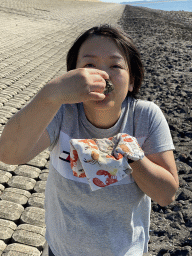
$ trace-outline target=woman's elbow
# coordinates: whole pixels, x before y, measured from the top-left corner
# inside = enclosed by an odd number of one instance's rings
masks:
[[[16,165],[20,164],[20,162],[17,158],[16,160],[16,157],[11,156],[11,153],[10,155],[9,150],[5,150],[2,144],[0,142],[0,162],[2,162],[9,165]]]
[[[6,157],[8,156],[3,156],[0,152],[0,162],[2,162],[9,165],[19,165],[20,163],[17,159]]]
[[[174,192],[173,190],[171,194],[170,192],[169,195],[165,195],[165,196],[160,198],[159,201],[160,202],[156,202],[161,206],[164,207],[169,205],[175,201],[176,197],[176,193],[179,187],[179,184],[176,184],[174,188]]]
[[[165,200],[161,200],[157,203],[162,207],[165,207],[169,205],[175,201],[175,194],[173,197],[164,199]]]

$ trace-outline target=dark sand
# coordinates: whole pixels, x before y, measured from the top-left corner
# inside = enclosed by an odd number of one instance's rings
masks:
[[[174,142],[175,148],[174,152],[179,174],[180,187],[176,195],[176,201],[166,207],[161,207],[156,203],[152,202],[152,208],[150,234],[149,251],[153,256],[162,255],[167,256],[171,255],[178,256],[183,255],[192,256],[192,157],[192,113],[191,109],[192,103],[192,26],[192,13],[182,12],[173,12],[155,11],[145,8],[141,8],[126,6],[123,16],[120,23],[126,32],[131,35],[140,50],[145,70],[145,77],[143,85],[140,92],[140,98],[155,102],[162,110],[168,122]]]

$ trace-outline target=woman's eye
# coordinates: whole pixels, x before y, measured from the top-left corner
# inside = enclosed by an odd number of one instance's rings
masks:
[[[119,65],[113,65],[112,68],[121,68],[121,66]]]
[[[94,65],[92,64],[86,64],[85,67],[94,67]]]

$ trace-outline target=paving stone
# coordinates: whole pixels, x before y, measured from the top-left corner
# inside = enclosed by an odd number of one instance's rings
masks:
[[[28,80],[24,77],[22,78],[18,81],[17,80],[17,85],[20,85],[18,86],[24,89],[30,85],[31,81]]]
[[[0,170],[0,183],[3,184],[7,183],[12,176],[12,174],[8,172]]]
[[[27,95],[34,96],[34,93],[35,95],[38,91],[38,90],[31,87],[29,88],[27,88],[23,90],[23,93],[26,93]]]
[[[35,187],[34,186],[34,191],[40,193],[44,193],[45,191],[46,185],[46,181],[37,181]]]
[[[45,150],[39,154],[40,156],[46,159],[48,159],[50,155],[50,151],[47,149]]]
[[[45,168],[49,169],[50,163],[50,161],[48,161],[45,166]]]
[[[36,247],[40,250],[42,250],[44,246],[46,241],[44,237],[45,235],[45,228],[38,227],[33,225],[25,224],[20,224],[14,232],[12,237],[14,242],[22,243],[28,245],[30,245]]]
[[[30,100],[30,96],[29,96],[25,94],[18,94],[14,96],[14,99],[18,100],[22,99],[26,101]]]
[[[26,88],[26,86],[22,81],[18,80],[14,83],[15,88],[16,87],[17,87],[22,90]]]
[[[7,119],[11,118],[13,115],[13,114],[7,111],[1,110],[0,111],[0,115],[1,117],[5,117]]]
[[[1,90],[0,93],[0,97],[3,97],[9,100],[11,98],[14,96],[14,92],[10,92],[8,89],[8,92],[6,88],[5,90]]]
[[[2,255],[2,253],[5,249],[7,245],[4,241],[0,240],[0,255]]]
[[[8,102],[8,99],[2,95],[0,95],[0,103],[2,103],[3,104]]]
[[[0,197],[2,200],[11,201],[19,204],[24,205],[26,204],[28,200],[31,195],[31,193],[25,190],[20,189],[16,188],[6,188]]]
[[[8,86],[11,86],[12,85],[14,81],[10,79],[6,78],[2,78],[1,81],[1,83],[3,83]]]
[[[0,124],[0,137],[2,133],[2,132],[4,128],[3,129],[4,125]]]
[[[0,89],[4,89],[8,87],[8,86],[1,82],[0,83]]]
[[[2,92],[1,90],[0,97],[4,97],[9,100],[9,99],[13,97],[16,93],[10,93],[9,91],[3,90]]]
[[[2,162],[0,162],[0,170],[6,171],[12,173],[13,173],[17,166],[18,165],[9,165]]]
[[[23,92],[22,88],[17,86],[15,86],[15,80],[13,85],[9,87],[10,92],[14,91],[15,94],[19,94]],[[7,88],[6,90],[8,90]]]
[[[42,170],[39,176],[39,179],[42,181],[47,181],[48,176],[49,172],[49,170],[47,169],[43,169],[45,170]]]
[[[40,78],[36,78],[38,79],[35,79],[35,82],[34,80],[31,86],[30,84],[30,88],[33,88],[37,90],[38,91],[43,87],[46,85],[49,80],[50,79],[45,78],[47,79]]]
[[[20,99],[18,100],[13,98],[11,99],[7,102],[3,104],[6,106],[14,107],[18,109],[19,109],[25,105],[26,103],[26,101]]]
[[[1,183],[0,186],[0,195],[1,195],[5,188]]]
[[[14,113],[18,112],[18,109],[14,108],[15,107],[3,106],[1,109],[9,112],[14,114]]]
[[[8,117],[13,115],[10,111],[2,108],[0,110],[0,115],[4,116],[8,116]]]
[[[24,211],[24,207],[19,204],[13,202],[2,200],[0,202],[0,218],[1,218],[13,221],[17,221],[20,217],[23,211]]]
[[[29,99],[35,95],[37,93],[34,93],[26,89],[24,90],[22,95],[29,97]],[[26,97],[25,100],[27,99]],[[19,93],[19,95],[20,95],[20,94]]]
[[[1,124],[0,125],[0,129],[2,130],[4,126]],[[0,106],[1,108],[1,104]]]
[[[43,193],[33,193],[29,199],[28,202],[29,206],[32,206],[40,208],[44,208],[44,206],[45,194]]]
[[[30,191],[33,190],[34,186],[35,186],[36,182],[34,179],[22,176],[13,176],[8,182],[8,184],[9,186],[17,188],[26,190]]]
[[[0,123],[2,124],[6,124],[8,120],[8,119],[3,116],[0,116]]]
[[[45,219],[44,221],[45,215],[45,210],[37,207],[27,207],[23,213],[22,213],[21,217],[21,221],[24,223],[25,223],[37,226],[44,227],[45,227]]]
[[[18,166],[15,170],[14,173],[17,175],[23,176],[35,179],[39,177],[39,175],[41,172],[41,170],[39,168],[27,165],[22,165]]]
[[[17,227],[17,226],[13,221],[3,220],[5,219],[0,219],[0,240],[2,240],[6,242],[9,242],[7,241],[11,238],[14,231]]]
[[[47,160],[43,158],[39,155],[37,156],[33,159],[28,162],[27,164],[41,168],[44,167],[47,162]]]
[[[9,244],[5,249],[2,254],[2,256],[40,256],[41,254],[39,250],[37,248],[30,246],[17,243],[12,243],[14,244]]]

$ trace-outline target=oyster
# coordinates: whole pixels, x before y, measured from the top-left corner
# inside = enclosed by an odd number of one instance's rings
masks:
[[[105,89],[103,93],[106,95],[115,89],[114,88],[114,87],[111,81],[109,80],[104,80],[106,81],[106,85]]]

